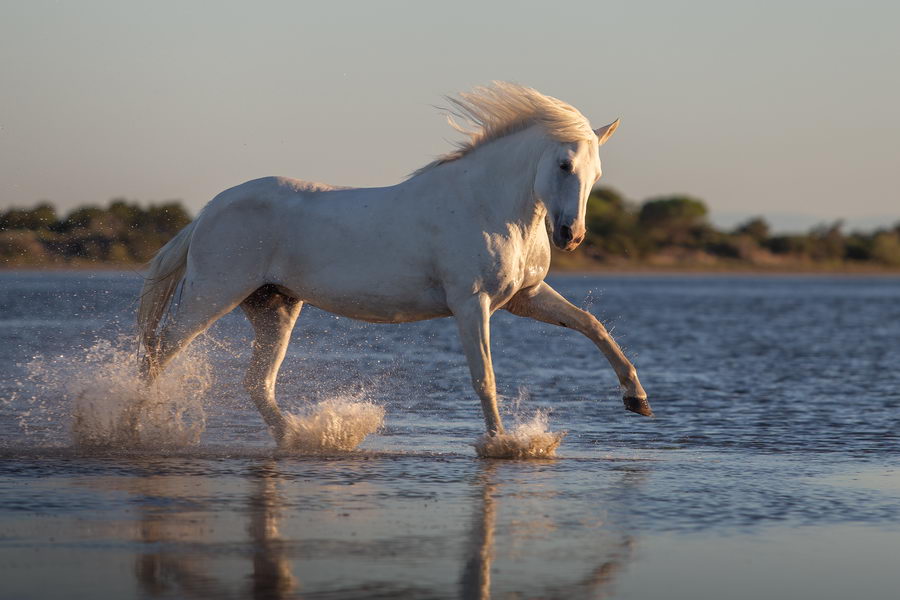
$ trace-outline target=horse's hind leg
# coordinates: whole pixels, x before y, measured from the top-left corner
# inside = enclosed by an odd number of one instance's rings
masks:
[[[260,413],[276,439],[281,442],[286,428],[286,420],[275,400],[275,385],[279,369],[284,359],[292,330],[302,308],[302,301],[283,294],[273,285],[266,285],[259,288],[243,301],[240,305],[253,326],[255,333],[251,363],[244,380],[244,384]]]
[[[145,342],[147,347],[140,370],[140,376],[148,387],[152,384],[159,375],[181,350],[215,321],[235,308],[238,304],[253,288],[249,290],[237,283],[226,286],[189,277],[185,281],[183,291],[173,315],[160,334]],[[147,393],[138,402],[129,408],[125,416],[132,431],[137,431],[138,423],[152,397]]]
[[[165,325],[159,335],[147,343],[147,351],[141,367],[141,375],[147,384],[151,384],[179,352],[214,322],[235,308],[255,287],[236,283],[226,286],[219,282],[213,282],[193,277],[189,274],[185,281],[177,307],[169,323]]]

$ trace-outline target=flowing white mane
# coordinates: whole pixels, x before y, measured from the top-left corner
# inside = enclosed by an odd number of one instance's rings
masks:
[[[459,93],[459,98],[447,97],[453,108],[448,111],[448,121],[452,127],[468,136],[468,140],[458,143],[457,149],[440,157],[414,172],[413,176],[439,165],[456,160],[482,145],[537,124],[543,127],[547,134],[557,140],[564,142],[588,140],[594,137],[589,121],[574,107],[556,98],[542,94],[531,88],[508,82],[495,81],[489,86],[478,86],[470,92]],[[462,127],[454,120],[454,116],[467,122],[472,128]]]

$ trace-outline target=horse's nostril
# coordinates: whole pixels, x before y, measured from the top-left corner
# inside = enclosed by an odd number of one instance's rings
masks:
[[[563,240],[568,241],[572,240],[573,234],[572,229],[568,226],[561,226],[560,232]]]

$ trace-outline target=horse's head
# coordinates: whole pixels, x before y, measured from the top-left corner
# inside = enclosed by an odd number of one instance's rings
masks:
[[[587,200],[593,186],[602,174],[598,148],[608,140],[620,123],[617,121],[595,130],[596,138],[574,142],[558,142],[550,144],[539,161],[534,187],[535,197],[546,207],[546,220],[553,244],[562,250],[573,251],[583,240],[586,232],[585,219]]]

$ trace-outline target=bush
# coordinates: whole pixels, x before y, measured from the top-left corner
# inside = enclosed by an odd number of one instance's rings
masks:
[[[0,232],[0,259],[6,265],[27,264],[37,264],[45,261],[49,256],[36,231],[24,230],[10,230]]]
[[[0,215],[3,236],[0,240],[0,255],[9,263],[35,263],[57,258],[66,260],[81,259],[122,263],[148,260],[176,233],[190,222],[191,217],[179,201],[170,201],[160,204],[152,204],[145,209],[137,203],[118,198],[111,201],[107,208],[91,205],[78,207],[60,221],[52,205],[43,202],[32,209],[10,209]]]
[[[39,204],[32,209],[23,209],[11,208],[4,213],[0,214],[0,231],[11,230],[49,230],[57,225],[57,216],[55,208],[48,203],[44,202]]]
[[[746,236],[754,240],[758,243],[764,243],[769,237],[771,232],[768,222],[762,217],[754,217],[736,227],[733,234],[737,236]]]
[[[875,234],[872,242],[871,255],[872,259],[880,263],[891,266],[900,266],[900,234],[892,231],[884,231]]]

